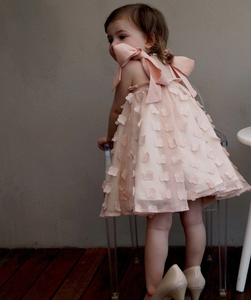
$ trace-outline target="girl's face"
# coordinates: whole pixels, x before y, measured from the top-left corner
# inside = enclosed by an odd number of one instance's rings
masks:
[[[115,53],[114,55],[113,47],[118,44],[123,43],[127,44],[135,48],[143,48],[141,49],[145,51],[148,49],[148,45],[146,35],[136,27],[136,25],[127,17],[125,17],[120,19],[116,19],[109,24],[107,28],[107,33],[108,33],[107,37],[110,44],[109,49],[109,51],[112,57],[116,60]]]

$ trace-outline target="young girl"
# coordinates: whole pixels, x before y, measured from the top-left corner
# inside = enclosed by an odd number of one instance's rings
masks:
[[[105,142],[113,145],[113,159],[108,171],[109,179],[103,186],[106,197],[102,207],[101,217],[136,214],[147,217],[147,226],[145,252],[145,267],[147,294],[144,299],[159,300],[172,296],[175,300],[184,300],[186,288],[190,289],[192,300],[198,300],[205,283],[200,267],[205,247],[205,231],[202,219],[202,208],[213,200],[232,197],[250,189],[250,187],[233,166],[212,127],[209,116],[205,114],[194,98],[196,93],[186,78],[193,69],[194,61],[184,57],[174,57],[166,47],[169,32],[161,11],[144,4],[136,4],[121,7],[113,11],[105,22],[105,28],[110,46],[109,51],[112,57],[120,64],[114,75],[113,87],[116,91],[110,113],[108,131],[107,135],[99,139],[98,144],[103,151]],[[162,281],[165,262],[168,252],[168,237],[172,222],[172,215],[179,211],[186,238],[186,257],[184,274],[176,264],[170,268]]]

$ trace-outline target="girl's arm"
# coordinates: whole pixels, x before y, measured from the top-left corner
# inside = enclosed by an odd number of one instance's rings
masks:
[[[117,126],[115,123],[119,115],[120,113],[121,115],[122,110],[121,106],[125,103],[125,98],[128,94],[128,88],[132,85],[133,85],[134,78],[133,69],[134,62],[129,61],[123,68],[122,77],[120,82],[116,88],[114,99],[110,112],[109,119],[108,127],[107,140],[109,142],[111,142],[117,128]]]
[[[115,123],[117,119],[119,114],[121,114],[122,110],[121,106],[125,103],[125,98],[128,94],[128,88],[131,86],[149,81],[149,79],[144,70],[140,61],[130,60],[123,68],[122,77],[120,82],[116,89],[114,100],[110,112],[108,129],[107,140],[109,142],[111,142],[117,128],[117,126]]]
[[[103,144],[107,143],[112,144],[112,139],[116,131],[117,127],[115,123],[119,115],[122,111],[121,107],[125,102],[125,98],[128,94],[128,88],[133,85],[145,82],[149,80],[143,69],[140,61],[129,61],[123,68],[122,77],[120,82],[116,88],[114,99],[110,112],[109,119],[107,136],[104,136],[98,140],[98,145],[101,150],[104,150]]]
[[[107,135],[102,137],[98,140],[98,146],[101,150],[105,150],[104,148],[104,144],[107,143],[112,144],[112,139],[116,131],[117,127],[115,123],[119,115],[120,113],[121,115],[122,110],[121,106],[123,105],[125,101],[125,97],[126,97],[128,93],[128,87],[132,85],[132,81],[131,74],[126,70],[129,68],[123,68],[122,78],[120,82],[116,88],[113,103],[110,110]]]

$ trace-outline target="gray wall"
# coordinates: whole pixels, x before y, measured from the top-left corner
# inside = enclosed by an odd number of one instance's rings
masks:
[[[103,30],[103,23],[108,14],[115,8],[129,2],[121,0],[74,0],[70,1],[54,0],[1,0],[0,5],[0,182],[0,247],[58,247],[62,246],[93,247],[106,245],[105,221],[98,216],[104,195],[100,187],[104,176],[104,156],[97,146],[97,139],[106,133],[108,115],[113,96],[110,90],[113,75],[116,65],[109,56],[106,36]],[[231,160],[238,166],[241,173],[251,182],[250,160],[251,148],[238,143],[236,135],[239,130],[250,125],[251,113],[250,95],[251,89],[251,42],[251,2],[247,0],[155,0],[154,5],[162,10],[167,19],[170,31],[169,46],[176,55],[184,55],[196,60],[196,67],[190,80],[197,85],[207,100],[207,107],[217,128],[228,136]],[[243,241],[249,204],[250,194],[229,200],[228,225],[228,245],[241,245]],[[170,241],[173,246],[185,243],[178,215],[175,215]],[[129,245],[128,219],[122,216],[118,219],[119,245]],[[139,218],[140,243],[144,244],[145,218]]]

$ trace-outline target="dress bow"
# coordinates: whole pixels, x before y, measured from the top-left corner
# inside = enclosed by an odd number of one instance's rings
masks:
[[[174,58],[171,64],[170,65],[176,77],[181,79],[188,89],[193,97],[197,96],[197,92],[195,91],[190,83],[187,78],[193,70],[194,68],[194,60],[191,59],[183,56],[174,56]]]
[[[156,61],[150,56],[146,53],[140,48],[135,48],[123,43],[116,45],[113,48],[117,61],[119,65],[113,76],[113,85],[112,90],[114,90],[121,80],[122,69],[127,63],[130,59],[137,60],[141,60],[142,66],[145,72],[150,80],[148,94],[146,99],[146,103],[153,103],[157,102],[162,101],[162,90],[161,86],[166,86],[170,85],[170,81],[168,78],[157,65]],[[188,88],[192,95],[196,96],[196,92],[193,89],[186,77],[190,74],[193,69],[194,61],[188,58],[184,57],[175,57],[171,65],[170,65],[176,77],[181,79],[185,84]]]

